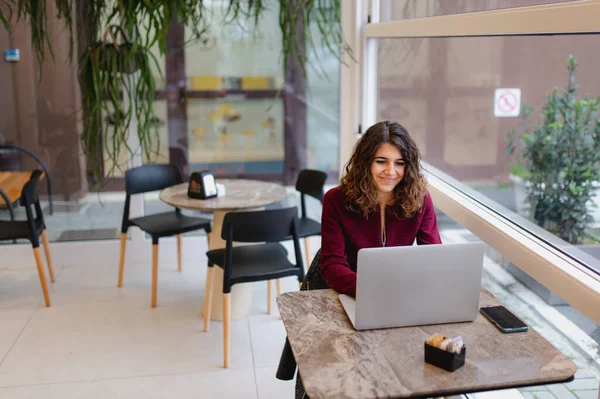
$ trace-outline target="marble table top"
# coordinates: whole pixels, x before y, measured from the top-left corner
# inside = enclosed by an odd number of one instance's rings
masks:
[[[501,332],[479,313],[474,322],[363,331],[354,330],[343,309],[335,291],[331,290],[287,292],[276,299],[306,391],[310,399],[331,398],[390,398],[431,397],[565,381],[571,379],[576,371],[576,365],[530,327],[528,332],[505,334]],[[424,362],[424,341],[435,332],[449,337],[462,336],[467,348],[465,365],[454,372],[449,372]],[[480,307],[501,304],[494,296],[482,288],[480,298]]]
[[[228,210],[235,210],[257,208],[263,207],[281,200],[287,195],[285,187],[279,184],[255,180],[237,179],[217,179],[216,183],[225,184],[225,195],[205,200],[194,199],[187,197],[188,183],[187,182],[167,188],[161,191],[159,196],[161,200],[173,206],[184,209],[191,209],[207,211]]]

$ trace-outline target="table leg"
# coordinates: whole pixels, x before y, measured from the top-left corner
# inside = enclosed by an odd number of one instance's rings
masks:
[[[248,315],[252,304],[253,292],[253,285],[249,283],[247,284],[237,284],[232,287],[231,296],[231,319],[238,319]],[[219,266],[214,266],[212,278],[213,282],[211,310],[211,320],[223,321],[223,271]],[[221,232],[223,220],[225,215],[228,211],[215,211],[214,215],[210,245],[210,250],[224,248],[226,243],[221,237]]]

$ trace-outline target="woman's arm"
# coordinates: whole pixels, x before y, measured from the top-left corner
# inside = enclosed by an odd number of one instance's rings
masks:
[[[329,286],[339,292],[355,296],[356,289],[356,273],[352,271],[345,253],[345,239],[341,222],[339,215],[339,210],[336,206],[338,201],[334,197],[336,193],[330,191],[324,195],[322,215],[322,224],[321,267],[322,277]]]
[[[423,203],[422,218],[418,233],[417,234],[417,245],[442,244],[439,233],[436,214],[430,194],[428,192]]]

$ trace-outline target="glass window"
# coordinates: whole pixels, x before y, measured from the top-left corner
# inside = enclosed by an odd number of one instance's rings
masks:
[[[346,67],[340,64],[340,60],[330,53],[326,47],[319,42],[315,42],[315,52],[310,56],[314,63],[308,70],[307,83],[307,95],[306,99],[307,107],[307,168],[316,169],[329,173],[333,182],[338,180],[340,133],[339,127],[340,111],[340,103],[339,99],[340,87],[340,67]],[[316,26],[310,25],[310,29],[317,30]]]
[[[280,55],[282,46],[277,7],[266,9],[255,27],[252,18],[232,24],[212,24],[203,40],[193,41],[192,29],[185,26],[185,37],[188,44],[185,49],[185,68],[187,92],[188,155],[190,170],[211,169],[217,176],[242,174],[263,175],[282,175],[284,168],[284,113],[283,102],[277,91],[283,87],[284,71]],[[219,5],[210,8],[215,21],[223,20],[226,9]]]
[[[251,19],[245,23],[222,25],[212,24],[204,40],[192,41],[192,30],[186,27],[185,68],[187,97],[188,153],[190,169],[211,168],[218,174],[282,175],[287,157],[304,161],[308,168],[323,170],[337,177],[339,158],[339,75],[340,63],[319,40],[318,28],[309,22],[306,29],[310,29],[315,40],[312,47],[307,44],[307,55],[311,62],[307,67],[307,78],[304,86],[285,87],[285,70],[281,54],[282,46],[277,6],[274,1],[262,16],[256,29]],[[215,20],[219,20],[224,10],[221,6],[210,8]],[[294,104],[285,106],[283,97],[287,92],[292,93]],[[299,144],[294,148],[285,146],[286,141],[292,139]]]
[[[529,128],[529,135],[522,136],[525,122],[533,126],[544,121],[541,112],[552,89],[567,86],[569,80],[568,59],[571,54],[577,59],[576,82],[578,86],[575,97],[581,100],[586,96],[597,97],[600,93],[600,82],[595,78],[600,58],[590,51],[598,42],[599,35],[558,35],[550,36],[474,37],[457,38],[379,39],[378,74],[378,119],[397,120],[405,126],[420,146],[425,161],[456,179],[477,189],[502,205],[572,244],[584,245],[577,248],[600,256],[598,189],[591,190],[587,204],[569,213],[570,208],[581,205],[577,198],[589,184],[597,187],[595,154],[590,153],[594,138],[600,138],[591,131],[578,135],[583,141],[575,153],[569,143],[560,138],[560,134],[568,134],[568,126],[556,134],[546,122],[545,133],[535,134],[535,128]],[[507,150],[512,131],[516,132],[516,153],[507,157]],[[570,220],[581,220],[590,218],[585,229],[569,228]],[[527,151],[520,138],[535,138],[537,147]],[[550,184],[568,184],[561,193],[549,192]],[[533,111],[525,120],[521,108],[526,103]],[[594,128],[596,116],[592,115],[589,121],[587,130]],[[543,188],[546,183],[543,202],[538,191]],[[538,184],[536,194],[530,188],[532,183]],[[560,201],[567,201],[565,207],[555,206]],[[535,180],[531,178],[531,167],[535,168]],[[566,242],[553,240],[560,246],[566,246]]]

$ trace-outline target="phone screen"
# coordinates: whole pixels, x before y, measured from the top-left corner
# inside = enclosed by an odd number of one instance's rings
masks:
[[[492,322],[500,329],[504,332],[514,332],[527,331],[528,328],[527,325],[503,306],[494,306],[492,307],[483,307],[480,309],[481,313],[485,316]]]

